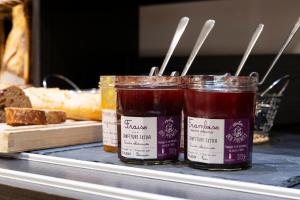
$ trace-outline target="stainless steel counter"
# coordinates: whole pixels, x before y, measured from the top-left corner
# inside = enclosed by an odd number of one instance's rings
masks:
[[[214,172],[191,169],[182,162],[172,165],[150,166],[139,166],[127,165],[119,161],[116,154],[107,153],[103,151],[100,143],[53,149],[10,155],[15,158],[0,158],[0,184],[12,185],[31,190],[78,199],[200,199],[250,199],[300,199],[299,177],[300,173],[300,135],[294,134],[278,134],[274,133],[271,141],[267,144],[254,146],[253,161],[253,167],[249,170],[229,172]]]

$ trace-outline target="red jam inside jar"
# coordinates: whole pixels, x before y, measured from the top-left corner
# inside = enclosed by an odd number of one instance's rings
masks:
[[[180,134],[181,128],[181,115],[183,103],[183,92],[181,78],[177,77],[123,76],[117,77],[117,113],[121,123],[118,127],[118,156],[121,161],[134,164],[163,164],[177,161],[179,153]]]
[[[216,76],[204,76],[191,76],[186,79],[187,85],[184,94],[185,145],[186,151],[185,155],[191,167],[196,168],[212,170],[237,170],[251,168],[252,156],[252,149],[253,131],[255,110],[256,78],[252,77]]]

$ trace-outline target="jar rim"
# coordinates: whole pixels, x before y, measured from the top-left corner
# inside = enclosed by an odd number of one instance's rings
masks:
[[[152,87],[181,87],[183,86],[183,82],[182,77],[178,76],[142,76],[134,75],[130,75],[128,76],[116,76],[116,86],[117,88],[124,87],[143,87],[147,88]]]
[[[102,75],[104,76],[100,76],[99,85],[99,87],[114,87],[115,85],[116,80],[114,79],[116,79],[116,75]]]
[[[226,74],[222,75],[192,75],[185,77],[185,81],[187,89],[188,88],[203,89],[220,90],[228,89],[231,90],[257,90],[258,81],[257,77],[251,76],[233,76],[229,74]]]

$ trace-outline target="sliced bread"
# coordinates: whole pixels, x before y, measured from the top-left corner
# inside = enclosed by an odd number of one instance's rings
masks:
[[[29,108],[24,108],[8,107],[6,108],[5,109],[6,119],[6,123],[9,125],[15,126],[28,125],[37,125],[54,124],[61,123],[65,121],[66,120],[66,116],[65,112],[61,111],[55,111],[41,110]]]
[[[45,110],[46,116],[46,120],[48,124],[56,124],[61,123],[66,121],[66,113],[64,111],[52,110]]]
[[[31,108],[32,106],[30,101],[23,91],[23,90],[16,86],[5,86],[1,85],[0,88],[0,122],[5,122],[5,113],[4,108],[9,107],[16,107]]]
[[[6,119],[6,123],[9,125],[15,126],[26,125],[43,125],[47,124],[46,114],[45,111],[41,110],[34,109],[28,108],[22,108],[10,107],[6,107],[5,110]]]

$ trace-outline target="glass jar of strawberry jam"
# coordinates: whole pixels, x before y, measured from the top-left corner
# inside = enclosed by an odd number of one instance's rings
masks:
[[[183,95],[182,82],[180,77],[162,76],[119,76],[116,78],[117,102],[117,113],[120,120],[120,126],[118,126],[118,155],[121,161],[134,164],[163,164],[173,162],[178,160],[180,142],[181,120],[181,115],[183,103]]]
[[[191,76],[186,78],[186,88],[184,92],[185,143],[186,151],[186,157],[191,167],[212,170],[239,170],[251,167],[252,159],[252,146],[255,106],[255,98],[257,87],[257,80],[255,77],[241,76],[237,77],[228,75],[221,76],[203,75]]]

